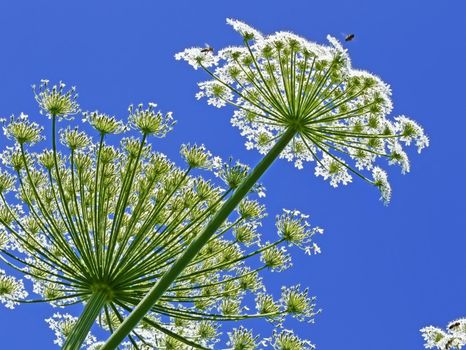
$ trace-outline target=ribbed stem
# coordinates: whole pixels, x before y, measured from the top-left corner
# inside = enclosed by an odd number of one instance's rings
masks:
[[[85,307],[83,312],[79,318],[71,333],[67,338],[65,343],[62,348],[62,350],[79,350],[82,345],[92,326],[102,310],[108,300],[108,291],[103,288],[98,290],[97,290],[92,294]]]
[[[150,290],[141,301],[119,327],[110,337],[100,350],[112,350],[116,348],[131,331],[135,328],[138,323],[159,299],[197,254],[229,216],[240,202],[249,192],[259,179],[280,154],[291,140],[295,134],[295,130],[290,128],[284,133],[273,147],[236,190],[233,194],[223,205],[198,237],[187,247],[185,251],[175,262],[172,266]]]

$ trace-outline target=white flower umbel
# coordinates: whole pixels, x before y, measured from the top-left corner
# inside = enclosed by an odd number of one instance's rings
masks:
[[[66,85],[62,82],[60,82],[50,88],[48,80],[41,80],[37,91],[35,85],[32,86],[34,92],[35,98],[39,105],[41,114],[45,114],[49,117],[55,116],[61,118],[66,118],[78,113],[79,111],[79,106],[76,101],[77,97],[75,86],[65,92]]]
[[[234,161],[223,162],[208,151],[204,145],[182,145],[180,152],[185,165],[178,166],[163,154],[152,151],[150,137],[163,138],[172,128],[174,123],[171,113],[163,114],[155,110],[155,104],[129,108],[129,126],[140,133],[139,137],[123,135],[129,130],[119,118],[99,112],[84,113],[84,122],[93,126],[86,131],[67,125],[59,131],[56,124],[71,112],[66,100],[69,96],[58,88],[48,92],[41,99],[53,97],[53,101],[39,101],[41,108],[48,108],[52,121],[51,146],[37,154],[30,145],[44,139],[41,127],[31,122],[23,115],[5,124],[8,145],[1,151],[0,188],[0,258],[32,283],[32,292],[38,296],[23,302],[45,302],[61,307],[81,303],[85,307],[80,317],[58,314],[47,320],[57,336],[56,343],[67,350],[77,349],[94,339],[87,334],[95,323],[114,333],[133,308],[198,237],[228,199],[241,185],[252,171],[247,165]],[[278,237],[262,243],[259,229],[266,214],[265,206],[256,199],[264,195],[264,189],[256,182],[245,194],[239,204],[213,232],[212,236],[162,294],[162,300],[153,306],[126,338],[126,348],[188,349],[212,347],[219,339],[217,328],[232,321],[238,322],[249,319],[282,320],[289,315],[308,320],[313,315],[304,295],[294,288],[288,302],[279,302],[265,314],[248,310],[243,300],[253,300],[266,290],[260,274],[264,270],[281,271],[291,266],[291,257],[284,246],[293,244],[306,250],[315,231],[305,221],[306,216],[296,211],[287,211],[277,218]],[[0,269],[0,302],[11,308],[28,296],[22,281],[5,275]],[[100,349],[104,344],[94,343],[92,349]],[[106,139],[112,133],[112,146]],[[113,142],[120,136],[120,143]],[[249,260],[255,263],[248,267]]]
[[[451,350],[455,349],[457,350],[462,349],[466,344],[466,318],[463,318],[450,322],[445,330],[432,326],[425,327],[420,330],[424,339],[426,349]]]
[[[353,68],[346,49],[333,37],[327,37],[331,45],[320,45],[289,32],[280,32],[265,36],[245,23],[228,18],[227,22],[243,37],[243,46],[222,48],[215,56],[210,50],[207,54],[200,49],[189,49],[177,54],[175,59],[183,59],[195,68],[202,67],[210,76],[211,80],[200,82],[197,98],[206,98],[208,103],[217,107],[231,105],[235,108],[231,122],[247,140],[246,149],[256,149],[262,154],[266,154],[287,130],[295,130],[294,136],[280,156],[294,163],[298,169],[304,168],[304,162],[316,162],[315,174],[329,180],[333,187],[351,182],[352,175],[356,175],[381,188],[365,174],[364,170],[371,170],[380,158],[386,158],[390,164],[400,164],[403,173],[409,172],[409,160],[401,145],[416,144],[419,152],[429,145],[429,140],[417,123],[404,116],[389,118],[392,107],[390,87],[375,75]],[[388,197],[384,193],[383,198],[386,203]]]
[[[284,330],[280,332],[277,331],[275,332],[273,338],[269,340],[271,347],[275,350],[314,350],[317,348],[313,344],[306,340],[302,340],[291,331],[289,330]]]
[[[12,276],[7,276],[4,270],[0,269],[0,303],[4,304],[6,308],[12,309],[28,296],[28,294],[25,290],[22,280],[18,280]]]
[[[56,344],[61,347],[65,342],[67,338],[72,332],[78,318],[73,316],[69,314],[65,314],[55,313],[52,317],[45,320],[48,324],[50,329],[54,332],[55,336],[54,344]],[[83,346],[89,346],[95,343],[96,339],[93,335],[89,333],[86,338],[84,342]]]

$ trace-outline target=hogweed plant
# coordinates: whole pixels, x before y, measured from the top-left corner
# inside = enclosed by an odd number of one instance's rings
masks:
[[[425,341],[425,349],[452,350],[458,350],[463,348],[466,344],[466,318],[462,318],[457,320],[450,322],[445,330],[432,326],[425,327],[420,330]]]
[[[0,257],[7,266],[16,270],[32,283],[32,290],[27,292],[24,283],[0,269],[0,302],[10,309],[19,303],[46,302],[61,308],[76,304],[85,304],[80,318],[58,312],[46,321],[57,336],[56,343],[64,349],[75,350],[87,346],[91,349],[104,348],[89,332],[94,323],[112,333],[150,289],[196,239],[220,210],[228,198],[248,176],[249,167],[237,162],[223,162],[200,145],[182,145],[180,152],[186,166],[179,167],[164,155],[152,150],[150,139],[163,137],[173,128],[174,122],[171,113],[163,114],[155,109],[155,104],[130,106],[127,125],[116,118],[97,111],[83,113],[84,131],[66,121],[80,113],[74,89],[67,90],[63,84],[52,86],[45,80],[33,92],[42,112],[51,122],[50,134],[45,141],[43,128],[23,114],[4,121],[0,173]],[[281,327],[288,315],[311,323],[316,312],[314,298],[298,286],[283,287],[281,296],[268,294],[260,275],[263,270],[282,271],[292,265],[287,246],[293,245],[309,253],[321,252],[312,237],[322,229],[310,226],[307,216],[295,210],[285,210],[276,217],[277,236],[268,234],[265,241],[260,236],[261,221],[266,215],[265,207],[257,200],[264,194],[262,186],[255,184],[241,200],[234,213],[220,223],[203,246],[142,318],[142,322],[129,334],[123,349],[210,349],[219,339],[221,324],[261,317]],[[260,344],[268,344],[278,349],[311,349],[312,345],[284,329],[267,338],[260,338],[242,326],[228,333],[230,348],[251,349]],[[256,302],[256,310],[246,308],[245,298]],[[31,292],[37,296],[26,299]]]
[[[217,52],[201,47],[189,48],[175,55],[175,59],[187,61],[194,69],[201,69],[207,73],[209,80],[199,83],[198,99],[205,98],[209,104],[219,108],[230,105],[234,108],[232,123],[246,139],[246,148],[257,149],[264,157],[251,173],[233,193],[204,230],[152,289],[108,341],[102,349],[114,349],[150,308],[196,255],[265,171],[278,158],[285,158],[301,170],[305,162],[315,162],[315,175],[328,179],[333,187],[350,183],[354,174],[380,190],[382,200],[386,205],[391,199],[391,190],[386,173],[378,164],[378,160],[384,158],[391,164],[399,165],[403,174],[410,171],[410,162],[402,146],[415,144],[419,152],[430,144],[420,125],[405,116],[397,116],[392,120],[387,117],[392,110],[390,87],[379,78],[367,72],[352,68],[348,53],[335,38],[329,37],[330,46],[316,44],[289,32],[280,32],[266,36],[243,22],[229,19],[226,21],[242,36],[242,46],[222,49]],[[300,349],[292,346],[275,348]]]

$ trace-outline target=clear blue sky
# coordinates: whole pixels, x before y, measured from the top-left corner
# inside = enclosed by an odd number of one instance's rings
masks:
[[[455,317],[466,316],[466,239],[465,220],[466,178],[465,139],[466,117],[461,103],[465,100],[466,5],[464,1],[353,0],[313,1],[107,1],[5,0],[0,2],[0,117],[23,111],[35,117],[38,111],[29,86],[44,77],[53,81],[62,80],[79,88],[81,105],[88,110],[96,109],[125,118],[129,103],[156,101],[163,110],[173,110],[178,121],[175,131],[155,146],[176,159],[181,142],[203,142],[215,153],[225,157],[232,155],[252,165],[260,159],[259,154],[243,149],[244,140],[229,124],[231,110],[218,110],[195,100],[196,82],[205,76],[172,58],[174,53],[186,47],[207,42],[216,48],[239,42],[239,37],[225,23],[226,16],[241,19],[267,33],[279,30],[290,30],[315,41],[324,42],[326,34],[355,33],[356,39],[347,45],[355,67],[376,73],[392,86],[396,114],[404,113],[422,123],[431,139],[431,147],[419,156],[411,151],[412,171],[403,177],[395,166],[388,169],[394,191],[393,201],[388,208],[383,206],[375,189],[356,179],[350,186],[334,189],[327,183],[314,177],[312,167],[297,171],[284,161],[276,163],[263,179],[268,191],[266,202],[269,213],[276,214],[282,207],[299,209],[310,214],[312,221],[327,230],[320,242],[324,254],[312,258],[296,253],[295,267],[285,274],[268,276],[268,284],[299,283],[309,286],[323,312],[312,326],[300,326],[299,333],[306,334],[323,350],[364,350],[423,349],[418,329],[432,323],[442,326]],[[24,305],[11,312],[0,308],[0,349],[52,349],[52,335],[43,320],[53,312],[48,306]],[[270,219],[266,226],[273,235],[273,223]]]

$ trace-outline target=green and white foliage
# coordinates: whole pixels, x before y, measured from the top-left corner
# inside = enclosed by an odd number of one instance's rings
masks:
[[[466,344],[466,318],[463,318],[450,322],[445,330],[432,326],[425,327],[420,330],[424,339],[426,349],[451,350],[455,349],[458,350],[463,348]]]
[[[63,83],[51,87],[45,80],[34,94],[42,113],[50,118],[51,129],[46,141],[43,128],[23,114],[4,122],[3,129],[7,139],[2,144],[0,178],[0,259],[11,269],[15,269],[32,283],[32,288],[25,288],[22,281],[8,276],[0,269],[0,302],[10,309],[18,303],[47,302],[58,308],[79,303],[85,304],[85,316],[79,319],[68,314],[57,314],[47,321],[57,336],[56,343],[68,349],[85,346],[98,350],[101,345],[87,332],[95,324],[111,332],[117,328],[125,317],[203,229],[227,198],[249,173],[249,168],[241,163],[225,162],[211,154],[203,145],[183,145],[180,152],[185,166],[179,166],[152,148],[150,137],[164,137],[174,126],[172,114],[155,111],[155,104],[130,106],[127,124],[116,117],[96,111],[82,113],[86,129],[71,120],[80,112],[74,88],[67,91]],[[261,238],[261,222],[267,213],[259,199],[264,193],[262,186],[256,186],[256,191],[243,199],[237,209],[219,229],[133,331],[124,345],[125,349],[183,349],[208,348],[217,343],[222,325],[230,329],[240,321],[255,318],[262,318],[280,327],[288,316],[307,322],[312,321],[316,312],[314,298],[298,286],[284,287],[280,295],[268,294],[260,273],[265,270],[282,271],[291,265],[290,246],[295,246],[308,252],[319,252],[312,237],[322,229],[310,227],[306,216],[296,211],[286,211],[277,218],[278,236],[267,231],[265,242]],[[257,348],[262,343],[276,349],[306,349],[310,347],[283,344],[308,344],[288,333],[260,339],[255,336],[247,341],[250,331],[238,328],[229,334],[233,349]],[[256,301],[257,309],[247,306],[247,300]],[[37,296],[28,300],[26,289]],[[65,347],[76,336],[73,347]],[[241,348],[240,342],[249,344]]]
[[[429,140],[417,123],[403,115],[388,119],[392,106],[390,87],[375,75],[352,67],[348,53],[335,38],[328,36],[330,45],[320,45],[289,32],[279,32],[266,36],[243,22],[227,19],[228,23],[242,36],[243,46],[227,47],[216,52],[201,47],[187,49],[175,55],[176,59],[186,61],[196,69],[202,68],[209,74],[210,80],[199,83],[198,99],[205,98],[209,104],[219,108],[231,104],[235,109],[231,122],[247,140],[246,149],[256,149],[262,154],[267,153],[286,130],[293,129],[296,135],[280,155],[301,170],[305,162],[315,162],[315,175],[330,181],[333,187],[350,183],[355,174],[381,189],[381,199],[386,203],[390,201],[391,191],[386,174],[377,164],[378,158],[384,158],[391,164],[399,165],[403,174],[410,171],[409,159],[401,145],[416,144],[418,152],[429,145]]]

